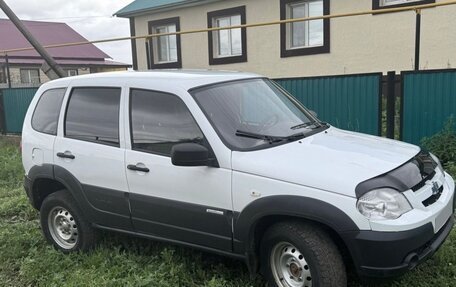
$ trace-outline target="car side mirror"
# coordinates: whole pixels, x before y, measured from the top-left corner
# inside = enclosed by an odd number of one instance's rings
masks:
[[[310,115],[314,116],[316,119],[318,116],[318,115],[315,111],[311,110],[308,111],[312,114]]]
[[[213,159],[209,159],[209,150],[205,147],[199,144],[193,143],[183,143],[172,146],[171,155],[172,164],[176,166],[184,166],[188,167],[203,166],[213,166]]]

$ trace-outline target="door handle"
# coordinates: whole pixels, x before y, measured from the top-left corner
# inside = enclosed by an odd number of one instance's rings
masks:
[[[62,153],[63,152],[59,152],[58,154],[57,152],[57,156],[60,158],[73,159],[75,159],[75,156],[68,152]]]
[[[129,170],[143,172],[148,173],[150,170],[146,167],[140,167],[136,165],[128,165],[127,167]]]

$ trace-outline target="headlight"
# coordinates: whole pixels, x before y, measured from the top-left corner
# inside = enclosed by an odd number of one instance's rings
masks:
[[[445,172],[442,165],[440,161],[434,154],[430,153],[430,155],[435,162],[436,162],[441,173],[445,175]]]
[[[365,194],[358,199],[357,206],[359,212],[368,218],[374,220],[379,220],[396,219],[408,211],[412,210],[412,207],[406,198],[403,194],[393,189],[387,188],[383,188],[370,191]]]

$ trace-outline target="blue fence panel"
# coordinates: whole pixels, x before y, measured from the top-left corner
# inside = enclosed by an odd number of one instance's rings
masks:
[[[22,133],[22,128],[25,116],[28,108],[38,88],[14,88],[8,89],[0,90],[3,100],[3,107],[5,123],[5,133],[18,134]]]
[[[451,117],[456,115],[456,70],[436,70],[434,71],[410,72],[402,73],[403,92],[402,105],[402,129],[401,134],[404,141],[415,144],[420,144],[423,138],[432,136],[442,130],[446,121]]]
[[[275,81],[292,94],[307,107],[317,113],[319,118],[339,128],[354,131],[375,135],[381,135],[381,85],[382,73],[376,73],[374,74],[368,74],[305,78],[285,79],[279,79]]]

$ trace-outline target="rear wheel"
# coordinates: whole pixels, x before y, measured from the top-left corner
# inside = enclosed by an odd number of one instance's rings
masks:
[[[280,287],[295,287],[346,286],[347,282],[345,267],[341,256],[336,246],[327,233],[316,225],[297,222],[284,222],[273,226],[266,232],[262,240],[260,251],[262,273],[269,282],[269,286]]]
[[[48,222],[49,232],[54,242],[61,248],[66,249],[71,249],[75,247],[78,242],[79,232],[77,224],[73,216],[69,211],[64,208],[60,206],[56,206],[49,212],[48,217]]]
[[[87,220],[83,217],[81,212],[74,199],[69,192],[65,190],[61,190],[48,196],[43,202],[40,211],[40,219],[43,233],[47,240],[57,249],[66,253],[77,251],[85,251],[89,250],[95,245],[96,239],[96,232]]]

